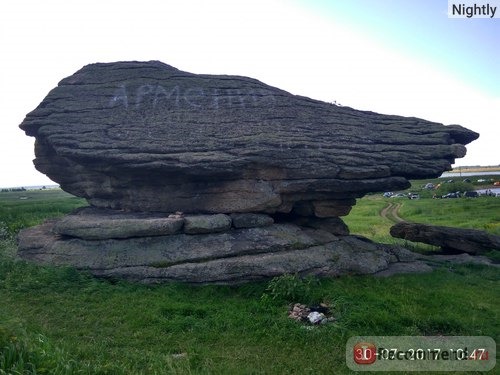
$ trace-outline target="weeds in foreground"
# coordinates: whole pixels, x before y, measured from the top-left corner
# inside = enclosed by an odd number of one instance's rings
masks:
[[[55,345],[45,336],[41,334],[30,334],[18,323],[10,322],[10,324],[0,324],[0,375],[32,374],[49,375],[74,375],[78,374],[99,375],[121,375],[130,374],[130,370],[125,366],[115,363],[93,363],[89,361],[79,361],[72,358],[68,352]],[[156,359],[157,363],[153,362],[149,363],[150,369],[162,369],[162,372],[154,371],[150,373],[183,374],[192,374],[191,367],[183,356],[164,356]]]
[[[61,375],[81,373],[91,373],[90,370],[94,370],[85,365],[87,371],[79,364],[70,358],[66,352],[53,345],[48,338],[41,334],[29,335],[23,328],[18,327],[14,330],[12,324],[6,327],[0,324],[0,374],[54,374]]]

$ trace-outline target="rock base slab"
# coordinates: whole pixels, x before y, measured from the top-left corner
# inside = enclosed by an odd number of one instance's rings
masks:
[[[117,278],[146,283],[173,282],[231,284],[271,278],[287,273],[303,275],[328,276],[338,276],[348,274],[374,274],[384,270],[394,263],[411,261],[416,258],[412,253],[401,247],[374,243],[362,237],[350,236],[338,236],[321,229],[301,227],[291,223],[273,224],[260,215],[257,221],[268,226],[244,228],[226,227],[222,233],[219,226],[213,226],[213,232],[192,234],[185,228],[171,234],[123,237],[102,239],[95,235],[95,227],[105,228],[111,234],[116,234],[113,225],[117,218],[109,218],[107,223],[102,217],[91,230],[92,235],[68,236],[67,223],[74,223],[75,217],[49,221],[41,225],[23,230],[19,234],[19,258],[46,265],[69,266],[88,271],[97,276]],[[225,221],[226,217],[200,215],[195,221],[191,215],[189,220],[201,223]],[[140,219],[156,224],[161,218],[146,218]],[[80,212],[79,216],[87,223],[90,215],[85,216]],[[256,217],[248,217],[251,223],[256,223]],[[135,220],[126,215],[121,220]],[[204,231],[210,225],[203,225]],[[141,221],[137,227],[144,226]]]

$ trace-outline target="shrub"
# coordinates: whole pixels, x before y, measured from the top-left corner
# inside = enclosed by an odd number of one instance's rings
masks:
[[[462,182],[456,182],[452,183],[442,184],[441,185],[438,190],[436,190],[437,194],[440,195],[444,195],[449,193],[470,191],[474,190],[474,186],[470,183]]]
[[[302,278],[295,274],[293,275],[289,274],[285,274],[274,278],[270,281],[262,298],[265,300],[270,298],[270,299],[281,302],[286,302],[290,303],[294,302],[311,303],[316,299],[314,295],[314,290],[316,286],[319,286],[319,279],[310,276],[308,277]]]

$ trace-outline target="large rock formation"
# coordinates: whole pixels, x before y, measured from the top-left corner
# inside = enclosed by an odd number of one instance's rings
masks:
[[[121,62],[89,65],[62,81],[20,125],[27,134],[35,137],[35,166],[70,193],[87,199],[91,206],[59,220],[25,230],[19,235],[19,256],[42,263],[76,266],[102,276],[117,276],[147,282],[174,280],[201,283],[211,282],[224,283],[259,279],[287,273],[334,275],[349,273],[375,273],[387,270],[427,270],[426,266],[416,265],[414,257],[407,251],[398,247],[377,244],[348,234],[348,229],[339,217],[348,214],[356,199],[369,192],[407,188],[409,178],[437,176],[449,169],[455,158],[464,156],[466,145],[479,135],[458,125],[448,126],[419,119],[360,111],[294,95],[246,77],[202,75],[183,72],[160,62]]]
[[[122,62],[89,65],[62,81],[23,122],[20,127],[36,139],[36,168],[74,195],[86,198],[92,206],[139,211],[227,213],[244,212],[288,213],[295,210],[320,217],[346,216],[357,198],[368,192],[401,189],[409,186],[407,178],[439,176],[456,158],[465,156],[464,145],[477,138],[478,134],[456,125],[446,126],[416,118],[410,118],[360,111],[294,95],[247,77],[190,74],[159,62]]]

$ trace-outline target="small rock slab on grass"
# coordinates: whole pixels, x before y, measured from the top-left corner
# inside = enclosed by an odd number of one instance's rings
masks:
[[[156,216],[153,214],[131,213],[124,213],[119,211],[105,210],[87,208],[66,216],[55,224],[53,229],[56,234],[90,240],[119,239],[138,237],[172,235],[180,232],[184,223],[184,219],[180,218],[170,218],[163,216]]]
[[[456,250],[474,255],[479,254],[483,254],[492,250],[500,250],[500,236],[493,235],[481,230],[457,228],[451,227],[430,225],[418,223],[405,222],[401,222],[391,227],[390,232],[391,236],[415,242],[420,242],[441,247],[445,250]]]

